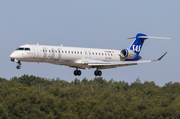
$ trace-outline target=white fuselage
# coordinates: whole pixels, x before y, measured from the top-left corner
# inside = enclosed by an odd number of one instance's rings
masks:
[[[155,37],[151,37],[141,33],[137,33],[136,37],[129,38],[134,40],[132,44],[131,44],[129,48],[126,48],[122,50],[99,49],[91,48],[70,47],[59,46],[38,45],[23,45],[18,48],[10,55],[11,61],[16,62],[19,64],[15,67],[18,69],[22,68],[21,67],[21,61],[28,62],[38,62],[50,63],[60,65],[65,65],[67,66],[76,68],[75,72],[74,70],[74,75],[76,76],[80,76],[82,72],[78,69],[92,68],[96,68],[95,72],[94,73],[95,76],[102,76],[102,72],[98,69],[103,69],[114,68],[124,66],[136,65],[139,63],[145,63],[149,62],[158,61],[162,59],[167,53],[167,52],[161,56],[161,57],[156,60],[150,60],[138,61],[143,58],[139,55],[139,54],[142,48],[142,46],[145,40],[149,38],[158,39],[168,39],[170,38]]]
[[[39,62],[52,63],[66,65],[71,67],[84,68],[93,68],[90,66],[86,65],[87,63],[92,62],[118,62],[123,60],[119,58],[120,50],[99,49],[89,48],[70,47],[58,46],[37,45],[23,45],[18,48],[20,49],[15,50],[10,56],[11,59],[17,59],[18,61],[31,62]]]

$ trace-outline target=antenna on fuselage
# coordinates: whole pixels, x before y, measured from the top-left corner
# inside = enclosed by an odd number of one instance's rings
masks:
[[[36,44],[39,45],[39,43]]]
[[[64,44],[61,44],[61,48],[63,45]]]

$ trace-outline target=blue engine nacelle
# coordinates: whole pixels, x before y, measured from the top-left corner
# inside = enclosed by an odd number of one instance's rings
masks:
[[[128,49],[124,49],[120,51],[120,55],[122,58],[131,59],[135,58],[137,55],[133,50]]]

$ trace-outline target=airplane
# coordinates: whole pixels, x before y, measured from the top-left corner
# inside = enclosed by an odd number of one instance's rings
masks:
[[[170,38],[156,37],[148,36],[144,34],[140,33],[138,33],[135,37],[127,38],[130,39],[135,39],[132,43],[129,48],[121,49],[123,50],[102,49],[89,48],[71,47],[66,47],[62,45],[60,46],[38,45],[40,44],[34,45],[27,44],[19,47],[10,55],[10,59],[13,63],[14,61],[18,64],[16,68],[19,69],[21,68],[21,62],[32,62],[45,63],[49,63],[59,65],[63,65],[75,68],[74,73],[75,76],[80,76],[82,71],[78,69],[95,68],[97,69],[93,72],[95,76],[101,76],[102,74],[101,68],[102,69],[114,68],[124,66],[136,65],[139,63],[146,63],[150,62],[159,61],[167,54],[167,52],[162,55],[162,56],[155,60],[147,60],[139,61],[143,58],[139,55],[142,48],[143,44],[146,39],[172,39]]]

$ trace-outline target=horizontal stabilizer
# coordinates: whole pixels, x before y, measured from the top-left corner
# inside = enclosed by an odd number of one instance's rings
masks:
[[[159,37],[147,36],[139,36],[138,38],[151,39],[170,39],[172,38]],[[129,37],[131,38],[127,38],[130,39],[135,39],[137,37]]]
[[[138,38],[153,39],[170,39],[172,38],[159,37],[147,36],[139,36]]]

